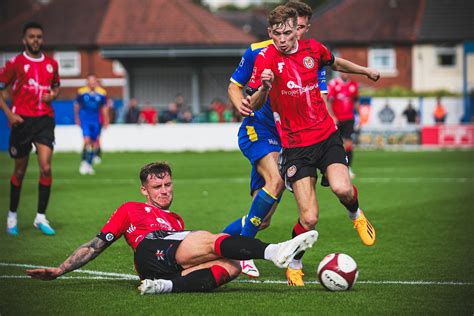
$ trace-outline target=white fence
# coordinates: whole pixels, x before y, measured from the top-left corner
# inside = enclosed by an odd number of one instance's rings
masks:
[[[218,150],[238,150],[237,134],[240,124],[234,123],[223,123],[221,124],[177,124],[147,125],[112,125],[108,128],[103,130],[101,138],[101,146],[104,151],[184,151],[188,150],[195,151]],[[76,126],[57,126],[55,131],[56,139],[55,151],[74,151],[78,152],[82,150],[82,133],[80,127]]]

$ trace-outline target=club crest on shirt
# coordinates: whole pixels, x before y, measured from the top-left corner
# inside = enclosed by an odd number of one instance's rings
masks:
[[[292,177],[296,174],[297,170],[297,167],[294,165],[292,165],[292,166],[288,168],[286,174],[287,172],[287,177],[291,178]]]
[[[51,64],[47,64],[46,69],[49,73],[52,73],[53,71],[53,66]]]
[[[308,56],[303,59],[303,63],[306,68],[311,69],[314,67],[314,59],[312,57]]]

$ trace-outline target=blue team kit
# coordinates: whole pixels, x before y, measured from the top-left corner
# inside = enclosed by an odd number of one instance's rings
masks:
[[[98,88],[93,91],[88,87],[84,87],[78,90],[78,94],[76,100],[80,107],[79,112],[79,116],[84,137],[88,137],[95,141],[100,134],[101,129],[100,114],[102,107],[106,105],[106,93],[104,89]]]

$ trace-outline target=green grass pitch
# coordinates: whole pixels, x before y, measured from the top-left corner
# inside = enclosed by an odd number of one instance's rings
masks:
[[[52,266],[59,265],[79,245],[93,238],[111,214],[121,203],[131,200],[143,201],[139,191],[138,170],[143,164],[158,160],[168,160],[174,168],[175,197],[172,209],[183,216],[188,229],[204,229],[217,233],[232,220],[244,214],[250,205],[248,178],[251,167],[239,152],[173,153],[105,153],[103,163],[97,167],[95,176],[78,175],[79,154],[56,153],[53,161],[54,183],[47,215],[58,234],[54,237],[43,236],[32,225],[36,209],[38,170],[35,155],[31,156],[30,169],[24,182],[19,211],[20,234],[16,239],[6,235],[5,228],[10,176],[12,162],[5,153],[0,154],[0,256],[0,315],[113,314],[187,314],[220,315],[255,314],[378,314],[474,314],[474,151],[409,152],[356,151],[354,169],[362,208],[377,230],[377,241],[374,247],[366,247],[361,243],[342,206],[328,189],[317,186],[321,220],[317,227],[320,237],[316,245],[304,256],[306,287],[291,288],[284,284],[284,273],[269,262],[258,262],[262,276],[259,280],[279,281],[272,283],[248,283],[244,276],[212,293],[151,296],[139,296],[136,280],[99,279],[97,274],[71,273],[66,276],[75,278],[43,282],[26,278],[22,264]],[[321,259],[330,252],[342,252],[351,255],[358,263],[360,272],[359,281],[351,291],[339,293],[328,292],[316,283],[316,267]],[[132,252],[122,238],[83,269],[105,272],[133,274]],[[261,240],[275,242],[287,239],[297,218],[296,206],[292,194],[286,192],[269,228],[258,235]]]

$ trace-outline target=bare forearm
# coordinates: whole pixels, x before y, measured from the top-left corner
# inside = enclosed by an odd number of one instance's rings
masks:
[[[243,97],[244,99],[242,88],[231,82],[228,87],[228,96],[230,101],[234,107],[238,110],[240,109],[240,107]]]
[[[263,105],[266,101],[268,97],[269,90],[264,88],[264,86],[260,86],[258,90],[252,95],[251,100],[251,107],[256,110],[257,110],[263,106]]]
[[[74,253],[65,260],[59,267],[63,274],[70,272],[79,268],[91,261],[95,258],[104,250],[108,247],[108,244],[99,238],[95,237],[94,239],[87,243],[82,245],[74,251]]]
[[[354,63],[345,59],[341,58],[336,58],[334,63],[331,67],[333,70],[348,73],[367,75],[367,68]]]

